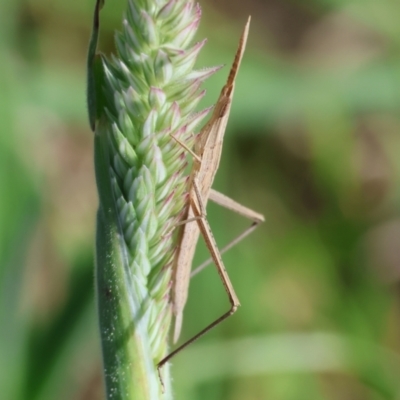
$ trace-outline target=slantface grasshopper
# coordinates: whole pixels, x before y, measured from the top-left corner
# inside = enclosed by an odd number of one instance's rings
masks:
[[[188,149],[194,159],[189,185],[190,189],[189,207],[180,241],[178,254],[175,260],[172,293],[172,306],[175,320],[174,343],[178,340],[181,329],[183,309],[186,303],[191,272],[191,266],[200,231],[203,237],[223,283],[231,305],[230,310],[217,319],[192,338],[187,341],[166,357],[158,365],[159,369],[181,350],[235,312],[240,303],[222,261],[221,254],[252,232],[258,224],[264,221],[264,216],[239,204],[222,194],[211,189],[220,161],[224,136],[229,116],[233,95],[235,81],[244,51],[249,29],[250,17],[242,34],[237,52],[226,83],[221,92],[210,119],[198,135],[195,143],[193,152]],[[204,211],[209,199],[254,221],[252,226],[233,241],[220,252],[217,247]],[[205,267],[209,262],[208,260],[194,272]],[[182,142],[182,146],[186,147]]]

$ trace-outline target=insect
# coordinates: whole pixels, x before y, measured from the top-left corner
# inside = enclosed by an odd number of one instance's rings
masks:
[[[182,233],[180,237],[179,250],[175,262],[173,277],[172,298],[172,307],[175,318],[174,337],[174,343],[178,340],[181,330],[183,310],[187,300],[189,283],[191,274],[191,266],[196,246],[200,233],[202,234],[228,295],[231,306],[229,310],[160,361],[158,365],[159,369],[175,355],[187,346],[235,312],[240,305],[239,301],[221,258],[221,253],[229,249],[253,231],[259,223],[264,221],[263,215],[253,211],[211,188],[220,162],[224,135],[228,120],[233,96],[235,81],[246,44],[250,22],[249,18],[244,29],[227,81],[221,92],[210,119],[198,135],[193,151],[187,149],[192,155],[194,160],[189,182],[190,192],[189,207]],[[244,232],[223,249],[219,251],[207,220],[205,209],[209,198],[218,204],[234,211],[253,220],[253,224]],[[211,260],[206,260],[193,274],[208,265]],[[187,148],[182,142],[183,147]]]

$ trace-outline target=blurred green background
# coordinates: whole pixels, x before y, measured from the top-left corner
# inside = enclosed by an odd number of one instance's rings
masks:
[[[400,240],[400,117],[400,2],[393,0],[203,0],[203,20],[197,38],[210,38],[197,66],[230,64],[247,15],[253,15],[249,42],[238,80],[221,166],[214,187],[266,216],[266,222],[250,237],[223,257],[243,306],[236,314],[175,358],[173,368],[176,399],[276,400],[329,399],[400,399]],[[94,302],[93,267],[94,217],[97,205],[92,163],[92,135],[88,127],[85,103],[85,59],[94,1],[0,0],[0,398],[7,400],[103,400],[99,345]],[[192,281],[181,339],[188,338],[228,308],[228,301],[214,268],[210,268]],[[211,204],[207,207],[210,222],[221,247],[249,223]],[[112,32],[119,26],[125,1],[109,0],[102,14],[102,50],[112,52]],[[203,104],[213,104],[229,70],[225,68],[207,82],[208,95]],[[205,248],[200,244],[196,264],[208,257]]]

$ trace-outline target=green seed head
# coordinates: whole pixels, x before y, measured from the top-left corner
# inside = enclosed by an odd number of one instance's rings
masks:
[[[117,55],[103,61],[104,83],[102,89],[104,97],[104,114],[109,146],[109,164],[113,195],[117,209],[118,221],[129,261],[129,276],[127,292],[132,293],[132,298],[148,333],[153,363],[160,361],[167,351],[167,338],[171,317],[169,293],[178,222],[184,218],[187,201],[187,151],[171,137],[174,136],[191,149],[195,138],[194,130],[207,114],[209,109],[196,113],[195,109],[204,93],[200,88],[202,82],[219,68],[211,68],[197,71],[193,69],[196,58],[204,44],[204,40],[191,46],[201,15],[200,7],[191,0],[129,0],[121,32],[116,35]]]

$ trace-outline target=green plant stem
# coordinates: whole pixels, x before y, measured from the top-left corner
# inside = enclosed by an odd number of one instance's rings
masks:
[[[141,400],[166,399],[170,398],[169,367],[163,369],[163,378],[166,390],[162,393],[159,379],[152,356],[147,330],[140,312],[135,306],[140,303],[135,297],[135,291],[130,290],[129,279],[129,263],[116,209],[111,184],[107,131],[101,121],[96,129],[95,142],[95,160],[96,178],[99,194],[100,204],[97,216],[96,252],[96,284],[98,311],[103,353],[107,399]]]

